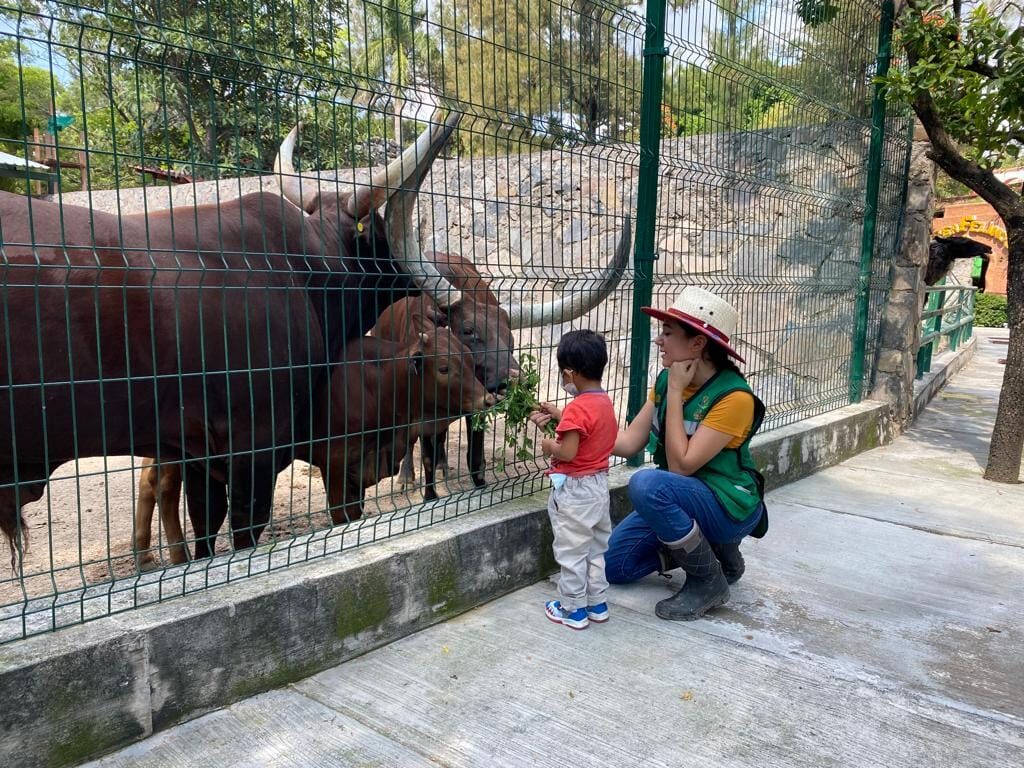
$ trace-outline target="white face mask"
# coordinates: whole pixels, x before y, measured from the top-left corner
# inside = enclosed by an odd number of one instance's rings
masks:
[[[563,390],[569,395],[573,397],[577,396],[579,393],[579,391],[575,384],[571,382],[562,385]]]

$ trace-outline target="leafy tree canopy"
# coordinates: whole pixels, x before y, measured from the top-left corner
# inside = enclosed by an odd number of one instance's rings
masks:
[[[960,21],[945,4],[913,2],[901,19],[900,33],[906,50],[913,52],[909,68],[892,68],[886,80],[889,98],[915,104],[927,93],[946,132],[957,142],[964,157],[984,167],[995,167],[1019,158],[1024,145],[1024,28],[1009,23],[1006,15],[993,13],[986,4],[977,5]]]

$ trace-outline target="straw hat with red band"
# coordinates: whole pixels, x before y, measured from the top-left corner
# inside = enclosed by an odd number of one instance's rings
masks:
[[[706,336],[725,350],[727,354],[741,362],[746,362],[734,349],[730,340],[735,334],[739,316],[733,306],[718,296],[704,289],[694,286],[687,286],[678,296],[676,300],[668,310],[661,310],[650,307],[644,307],[640,310],[650,316],[663,321],[680,323]]]

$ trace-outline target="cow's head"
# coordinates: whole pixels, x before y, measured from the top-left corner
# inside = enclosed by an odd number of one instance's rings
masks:
[[[547,302],[514,304],[506,307],[499,304],[486,281],[478,275],[463,282],[462,301],[439,313],[436,322],[447,325],[455,335],[473,354],[478,377],[490,392],[502,392],[508,381],[519,377],[520,369],[514,355],[515,343],[512,331],[521,328],[546,326],[568,322],[582,316],[606,299],[618,284],[627,268],[631,237],[630,219],[626,216],[614,256],[603,270],[574,278],[565,285],[562,298]]]
[[[415,398],[418,394],[423,405],[424,419],[451,419],[481,410],[496,403],[494,395],[486,391],[476,374],[473,356],[470,350],[458,340],[449,329],[436,326],[420,316],[413,316],[413,325],[418,334],[408,351],[410,359],[410,377],[415,377],[418,385],[410,388]]]
[[[283,196],[320,223],[323,243],[336,242],[339,252],[319,254],[326,257],[337,255],[360,260],[361,274],[393,274],[393,265],[397,266],[442,307],[450,307],[461,299],[460,292],[452,287],[423,256],[413,219],[416,195],[435,158],[461,119],[461,114],[452,112],[443,123],[433,123],[401,155],[375,174],[366,185],[353,185],[351,191],[336,185],[334,191],[320,192],[317,180],[305,180],[295,172],[292,158],[299,129],[297,124],[282,143],[274,164]],[[383,220],[376,211],[386,204]]]
[[[463,300],[449,308],[447,312],[439,312],[434,319],[438,325],[447,326],[458,341],[468,349],[472,356],[476,375],[488,392],[503,392],[508,381],[520,377],[520,368],[514,356],[515,345],[508,313],[504,308],[493,302],[476,300],[472,291],[463,290]]]

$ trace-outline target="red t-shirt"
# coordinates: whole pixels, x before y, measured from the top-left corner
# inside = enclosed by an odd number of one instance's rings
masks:
[[[612,402],[604,390],[582,392],[567,404],[556,427],[556,433],[560,436],[573,430],[579,433],[579,446],[575,458],[569,462],[552,460],[551,471],[577,477],[595,474],[608,469],[610,456],[618,434],[618,422]]]

